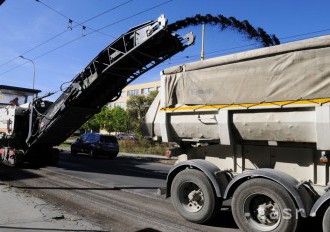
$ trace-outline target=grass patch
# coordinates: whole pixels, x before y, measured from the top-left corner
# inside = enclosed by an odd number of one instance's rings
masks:
[[[66,141],[64,142],[58,146],[68,148],[71,146],[72,142],[73,141]]]
[[[136,141],[132,140],[119,140],[120,153],[121,152],[133,153],[144,154],[150,154],[163,155],[165,156],[166,149],[169,145],[165,143],[156,143],[146,140],[140,140]]]
[[[72,136],[70,137],[65,141],[61,144],[58,146],[62,147],[69,148],[71,145],[79,136]]]

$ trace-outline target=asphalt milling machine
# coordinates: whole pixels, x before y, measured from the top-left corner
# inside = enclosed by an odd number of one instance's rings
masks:
[[[138,77],[162,62],[188,47],[195,41],[192,32],[182,37],[167,29],[167,19],[162,15],[157,20],[144,23],[131,29],[113,42],[97,55],[79,74],[74,77],[68,87],[64,89],[60,97],[54,102],[45,101],[49,94],[37,98],[38,90],[19,88],[8,86],[0,86],[0,146],[0,154],[2,163],[14,166],[26,161],[37,163],[47,163],[56,162],[58,155],[58,150],[52,147],[59,145],[90,118],[101,110],[104,105],[117,99],[121,94],[122,89]]]

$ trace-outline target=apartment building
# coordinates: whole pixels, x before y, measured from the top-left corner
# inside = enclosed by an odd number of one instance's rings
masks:
[[[126,109],[126,102],[129,98],[130,96],[139,95],[143,94],[146,95],[153,91],[158,90],[159,90],[160,86],[160,81],[156,81],[154,82],[149,82],[140,84],[130,85],[126,86],[123,90],[120,98],[118,99],[114,102],[109,103],[109,107],[119,106],[125,109]]]

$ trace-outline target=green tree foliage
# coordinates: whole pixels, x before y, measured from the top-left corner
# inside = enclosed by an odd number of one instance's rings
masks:
[[[85,123],[84,124],[80,129],[84,130],[86,132],[87,130],[98,131],[100,130],[100,126],[96,119],[96,115],[95,115],[91,118]]]
[[[104,106],[99,114],[96,115],[97,121],[99,124],[101,129],[105,129],[106,131],[111,132],[113,131],[113,124],[112,109],[106,106]]]
[[[126,110],[118,106],[116,106],[111,110],[112,126],[113,131],[118,132],[124,132],[128,131],[128,116]],[[109,132],[111,131],[106,130]]]
[[[103,129],[109,132],[126,132],[128,129],[128,116],[126,111],[122,108],[118,106],[117,106],[112,109],[106,106],[102,108],[101,112],[95,115],[82,126],[82,129],[87,130],[100,131],[98,130]]]
[[[134,131],[138,135],[142,136],[141,128],[145,115],[158,92],[159,91],[154,91],[147,95],[139,95],[130,97],[127,103],[127,111],[118,106],[111,109],[106,106],[101,109],[100,113],[95,115],[83,125],[81,129],[88,130],[99,131],[100,129],[104,129],[108,132],[125,132]]]
[[[100,113],[96,114],[84,124],[81,128],[85,130],[89,130],[98,131],[101,129],[106,129],[107,131],[112,129],[111,120],[111,110],[107,107],[106,106],[101,109]]]
[[[147,95],[141,95],[131,96],[127,101],[127,110],[129,121],[129,129],[134,131],[136,134],[140,135],[142,134],[141,129],[141,125],[142,127],[143,120],[151,104],[156,96],[158,92],[159,91],[154,91]]]

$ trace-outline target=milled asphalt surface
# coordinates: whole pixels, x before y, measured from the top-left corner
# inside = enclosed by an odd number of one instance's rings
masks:
[[[48,204],[42,200],[34,197],[25,192],[12,188],[0,182],[0,232],[7,232],[22,231],[26,232],[47,231],[103,231],[100,227],[96,226],[76,215],[69,214],[59,208]]]
[[[26,232],[47,231],[105,231],[99,227],[82,218],[79,216],[67,213],[63,209],[49,204],[39,198],[34,197],[26,192],[9,186],[2,182],[0,177],[0,231],[5,232],[22,231]],[[125,153],[119,155],[137,158],[167,160],[164,156],[150,155],[140,155]]]

